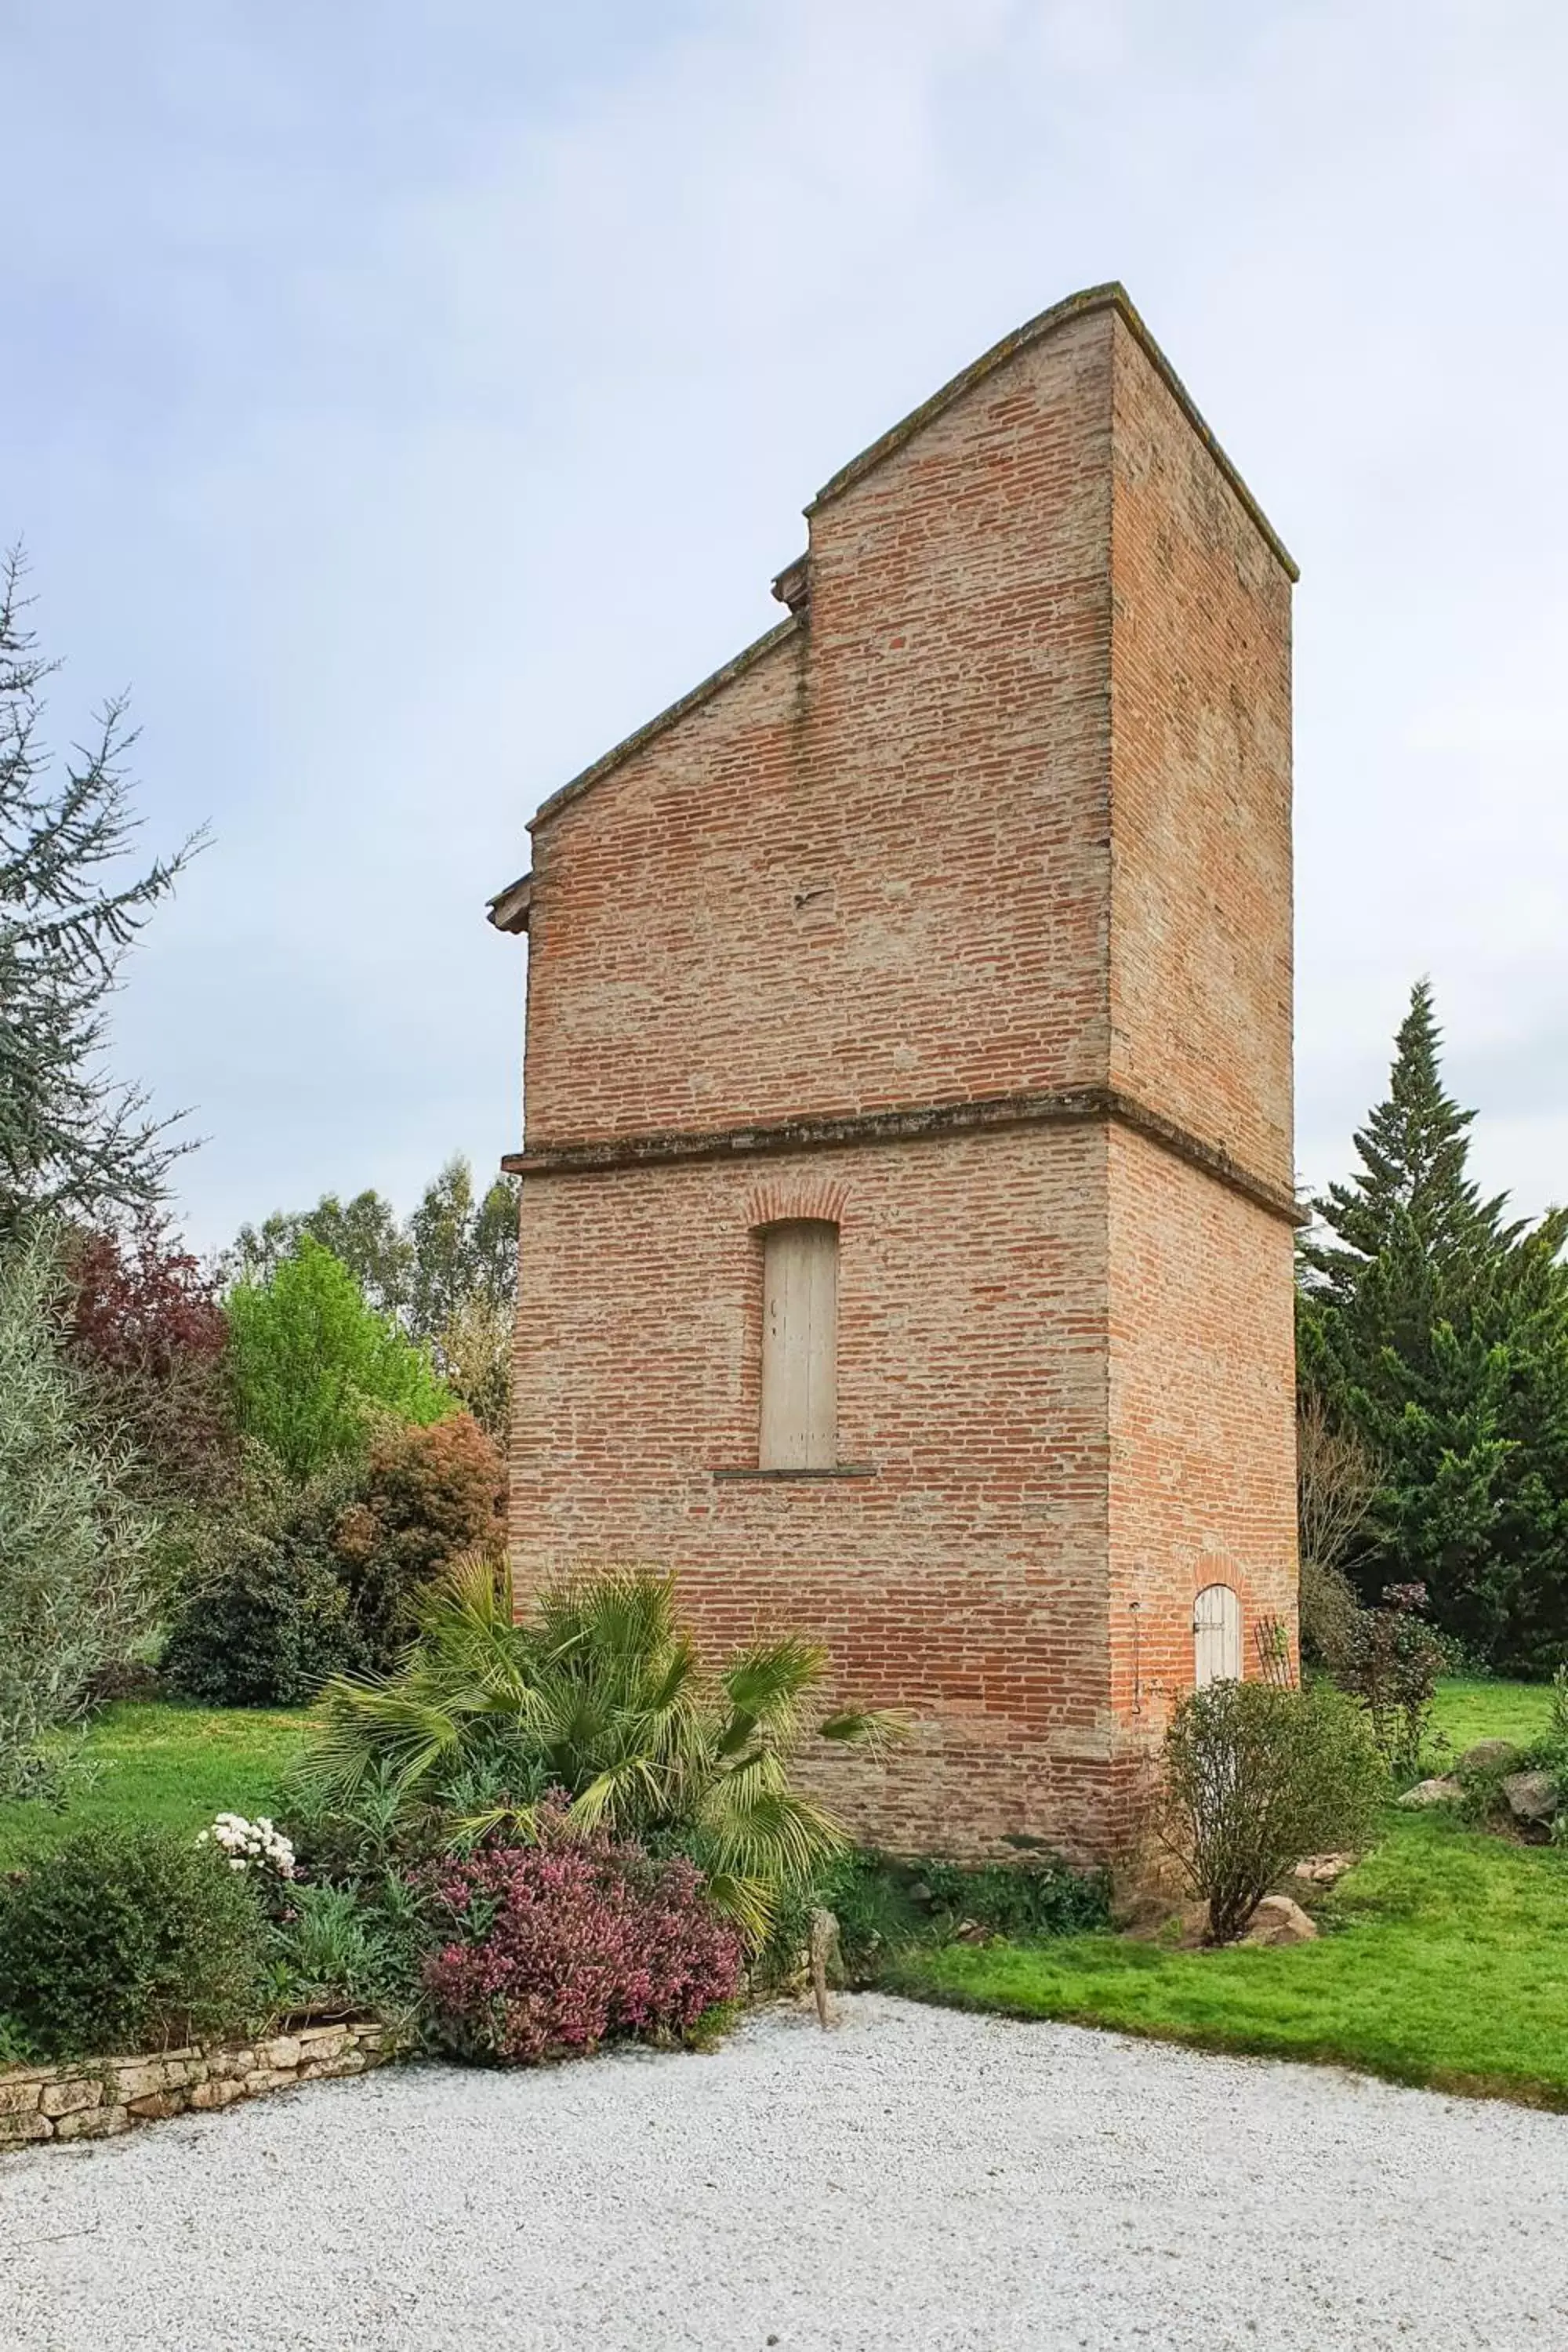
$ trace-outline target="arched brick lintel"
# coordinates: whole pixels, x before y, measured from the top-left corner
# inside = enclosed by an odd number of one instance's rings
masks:
[[[1194,1603],[1199,1593],[1212,1585],[1226,1585],[1236,1591],[1239,1606],[1243,1676],[1251,1678],[1260,1672],[1254,1631],[1261,1617],[1271,1613],[1260,1606],[1251,1580],[1234,1555],[1208,1549],[1197,1554],[1191,1563],[1192,1593]],[[1299,1670],[1292,1643],[1292,1668]]]
[[[846,1181],[829,1177],[797,1176],[785,1174],[752,1187],[747,1195],[747,1223],[752,1230],[784,1223],[816,1221],[840,1224],[849,1192]]]

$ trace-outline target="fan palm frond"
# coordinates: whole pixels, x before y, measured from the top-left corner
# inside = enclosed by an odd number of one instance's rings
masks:
[[[633,1756],[597,1774],[572,1801],[568,1818],[580,1829],[589,1831],[605,1826],[614,1831],[626,1831],[658,1810],[666,1794],[662,1777],[649,1759]]]
[[[731,1717],[719,1735],[719,1748],[721,1755],[740,1752],[758,1729],[764,1727],[773,1745],[791,1746],[798,1734],[801,1702],[826,1679],[826,1653],[820,1644],[795,1635],[753,1643],[721,1671],[718,1683],[730,1703]]]
[[[822,1644],[795,1634],[753,1642],[710,1675],[677,1614],[674,1581],[666,1571],[625,1562],[593,1576],[580,1570],[544,1588],[517,1622],[504,1559],[479,1552],[465,1556],[419,1604],[416,1639],[398,1672],[376,1681],[340,1680],[330,1685],[306,1767],[319,1785],[349,1793],[378,1777],[410,1801],[447,1808],[459,1837],[541,1834],[538,1809],[513,1798],[555,1786],[564,1792],[570,1828],[684,1843],[708,1874],[712,1900],[751,1937],[763,1934],[784,1888],[806,1886],[847,1835],[826,1809],[790,1787],[789,1766],[828,1667]],[[899,1717],[842,1707],[815,1726],[826,1738],[874,1749],[900,1733]]]
[[[775,1887],[808,1885],[824,1862],[847,1845],[847,1833],[836,1818],[818,1803],[786,1786],[737,1785],[727,1780],[715,1787],[699,1818],[704,1862],[714,1870],[765,1880]]]
[[[307,1782],[348,1796],[385,1770],[396,1789],[407,1790],[461,1748],[462,1717],[447,1703],[432,1701],[416,1690],[339,1677],[325,1687],[319,1726],[307,1749],[301,1770]]]
[[[710,1869],[705,1874],[706,1894],[717,1913],[728,1919],[754,1948],[765,1943],[777,1910],[778,1888],[767,1881],[718,1869]]]
[[[906,1711],[894,1709],[867,1709],[847,1707],[838,1710],[816,1726],[816,1737],[839,1744],[858,1746],[872,1754],[879,1754],[910,1737],[911,1720]]]

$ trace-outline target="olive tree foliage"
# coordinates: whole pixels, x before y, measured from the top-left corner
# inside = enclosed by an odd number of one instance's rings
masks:
[[[57,1324],[60,1283],[55,1250],[47,1233],[36,1229],[16,1238],[0,1259],[0,1796],[23,1792],[37,1774],[39,1737],[83,1711],[97,1675],[122,1658],[149,1622],[158,1599],[151,1569],[156,1524],[124,1495],[127,1460],[86,1409],[79,1379],[68,1363]]]
[[[44,689],[52,670],[26,625],[22,561],[15,551],[0,564],[0,1247],[33,1213],[60,1213],[92,1222],[148,1207],[163,1194],[169,1165],[183,1149],[136,1087],[116,1083],[103,1068],[108,1005],[121,959],[155,905],[167,896],[200,839],[136,875],[123,864],[136,829],[123,763],[132,740],[121,698],[104,707],[90,741],[56,762],[43,744]]]

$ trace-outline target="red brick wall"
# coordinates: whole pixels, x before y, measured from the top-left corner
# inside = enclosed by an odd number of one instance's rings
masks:
[[[908,1706],[920,1720],[916,1748],[858,1790],[868,1825],[921,1844],[950,1837],[962,1843],[1052,1823],[1051,1789],[1104,1756],[1110,1730],[1107,1615],[1106,1139],[1091,1122],[807,1156],[526,1179],[513,1438],[512,1543],[521,1584],[575,1563],[636,1557],[677,1567],[689,1609],[716,1643],[794,1626],[828,1641],[842,1692],[868,1703]],[[872,1475],[836,1479],[726,1479],[713,1474],[757,1465],[761,1221],[827,1209],[839,1218],[839,1458]]]
[[[527,1074],[529,1151],[580,1143],[1113,1086],[1279,1192],[1290,1185],[1288,582],[1275,552],[1123,317],[1101,307],[1017,352],[812,511],[810,613],[718,691],[545,814],[535,835]],[[676,1565],[699,1629],[717,1643],[784,1623],[826,1637],[847,1694],[912,1709],[917,1738],[889,1767],[834,1766],[832,1787],[865,1833],[909,1846],[981,1847],[1019,1829],[1101,1852],[1125,1832],[1144,1749],[1192,1666],[1192,1592],[1224,1563],[1247,1609],[1292,1617],[1289,1224],[1174,1151],[1098,1118],[810,1150],[525,1176],[511,1528],[522,1584],[568,1562],[638,1557]],[[723,1478],[756,1464],[762,1223],[790,1213],[840,1219],[840,1460],[872,1475],[826,1480]]]
[[[1109,1147],[1110,1452],[1110,1612],[1114,1711],[1121,1725],[1152,1735],[1163,1729],[1173,1700],[1193,1682],[1192,1600],[1205,1584],[1229,1583],[1240,1597],[1244,1667],[1257,1671],[1253,1633],[1261,1616],[1282,1619],[1294,1643],[1297,1598],[1292,1234],[1287,1223],[1135,1135],[1112,1127]]]
[[[564,1140],[1091,1083],[1105,1066],[1111,319],[1097,313],[1027,355],[813,518],[811,621],[741,678],[549,818],[536,834],[530,989],[549,1013],[528,1029],[528,1138]]]
[[[1226,1150],[1243,1165],[1289,1193],[1293,1186],[1289,580],[1140,343],[1122,327],[1115,343],[1112,702],[1111,1083]]]

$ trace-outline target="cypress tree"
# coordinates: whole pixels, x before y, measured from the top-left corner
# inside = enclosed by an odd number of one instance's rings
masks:
[[[1568,1283],[1560,1262],[1568,1213],[1553,1210],[1535,1226],[1507,1219],[1508,1195],[1484,1198],[1467,1170],[1472,1112],[1461,1108],[1443,1087],[1431,987],[1422,981],[1398,1033],[1388,1095],[1354,1138],[1361,1168],[1312,1204],[1317,1225],[1300,1249],[1300,1377],[1337,1422],[1354,1430],[1380,1465],[1381,1486],[1352,1572],[1368,1598],[1388,1582],[1425,1582],[1436,1621],[1490,1663],[1517,1671],[1549,1672],[1568,1647]]]

